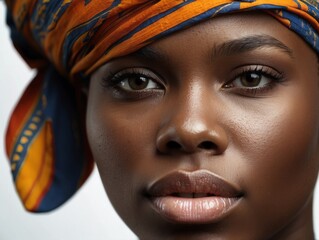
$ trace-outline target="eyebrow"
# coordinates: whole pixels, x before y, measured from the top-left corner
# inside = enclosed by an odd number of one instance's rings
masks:
[[[144,59],[151,60],[164,61],[168,61],[168,56],[148,46],[145,47],[131,54],[130,55],[130,56],[143,58]]]
[[[273,37],[268,35],[253,35],[245,37],[224,42],[220,44],[215,45],[212,50],[211,59],[212,59],[224,56],[229,56],[243,53],[265,48],[273,48],[278,50],[286,54],[291,58],[294,59],[293,50],[280,41]],[[165,54],[164,54],[151,47],[147,46],[131,54],[129,56],[144,58],[142,59],[161,61],[168,61],[169,57]]]
[[[287,54],[290,58],[294,58],[293,50],[280,41],[273,37],[268,35],[254,35],[228,41],[218,45],[213,48],[212,59],[217,57],[234,55],[238,54],[252,51],[257,49],[266,48],[273,48],[283,52]]]

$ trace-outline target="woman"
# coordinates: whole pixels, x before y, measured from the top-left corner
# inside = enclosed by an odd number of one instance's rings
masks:
[[[106,191],[116,210],[128,226],[142,239],[314,239],[312,216],[313,189],[318,175],[319,94],[318,83],[318,3],[311,1],[147,1],[72,2],[66,1],[55,4],[39,1],[22,4],[6,1],[10,10],[8,15],[16,45],[28,62],[39,69],[39,74],[26,91],[13,114],[7,133],[7,149],[18,191],[26,208],[31,211],[48,211],[62,204],[87,177],[91,169],[91,158],[96,161]],[[36,47],[31,51],[25,51],[26,42]],[[84,112],[86,112],[86,137],[84,131]],[[44,54],[51,64],[40,60]],[[21,33],[27,39],[25,43],[21,39]]]

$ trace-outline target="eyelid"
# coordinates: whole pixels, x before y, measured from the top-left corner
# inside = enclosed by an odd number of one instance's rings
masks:
[[[276,78],[280,78],[284,76],[284,73],[270,66],[264,65],[254,64],[250,64],[252,65],[243,65],[235,68],[234,71],[233,76],[233,80],[241,75],[245,73],[253,72],[257,72],[265,74],[271,75]]]
[[[285,79],[284,72],[282,72],[272,67],[266,65],[262,65],[254,64],[249,65],[245,64],[247,65],[242,65],[235,68],[233,70],[229,79],[223,86],[225,86],[231,83],[244,74],[251,73],[258,73],[270,78],[274,81],[275,81],[279,82],[284,80]]]
[[[269,66],[263,65],[258,65],[246,65],[240,66],[235,68],[232,74],[231,80],[230,80],[223,84],[222,89],[245,97],[253,97],[253,98],[261,96],[269,91],[275,87],[279,84],[285,81],[285,77],[284,72],[281,72],[274,68]],[[248,73],[257,73],[269,79],[269,83],[263,85],[259,87],[231,86],[236,80],[242,76]]]
[[[125,77],[135,75],[140,75],[144,77],[148,78],[160,85],[164,88],[165,84],[161,77],[156,73],[152,70],[146,68],[140,67],[130,67],[132,68],[128,68],[122,69],[116,72],[111,72],[110,70],[109,74],[102,78],[102,85],[105,87],[110,87],[114,86],[118,84],[122,81],[125,80]]]

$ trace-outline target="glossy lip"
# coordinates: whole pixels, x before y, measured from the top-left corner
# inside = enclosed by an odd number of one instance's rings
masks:
[[[153,209],[161,216],[165,219],[172,222],[179,223],[200,224],[214,222],[218,221],[225,216],[238,205],[239,201],[243,195],[236,186],[228,182],[221,177],[207,170],[199,170],[194,172],[178,171],[174,172],[167,175],[150,185],[147,191]]]

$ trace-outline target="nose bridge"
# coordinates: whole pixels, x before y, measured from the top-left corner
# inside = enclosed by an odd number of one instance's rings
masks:
[[[179,126],[188,130],[197,132],[204,127],[203,124],[205,116],[203,116],[205,108],[207,108],[209,104],[208,103],[209,100],[204,98],[205,93],[202,91],[202,87],[198,83],[189,84],[189,86],[185,87],[184,91],[180,92],[178,100],[175,105],[175,110],[171,120],[179,122]]]
[[[213,151],[214,153],[223,152],[228,144],[227,135],[220,125],[219,115],[216,104],[218,104],[212,91],[195,82],[184,88],[184,90],[179,92],[178,98],[174,101],[173,105],[174,107],[168,115],[164,124],[160,130],[158,137],[158,146],[163,152],[181,150],[185,152],[195,152],[205,150]]]

